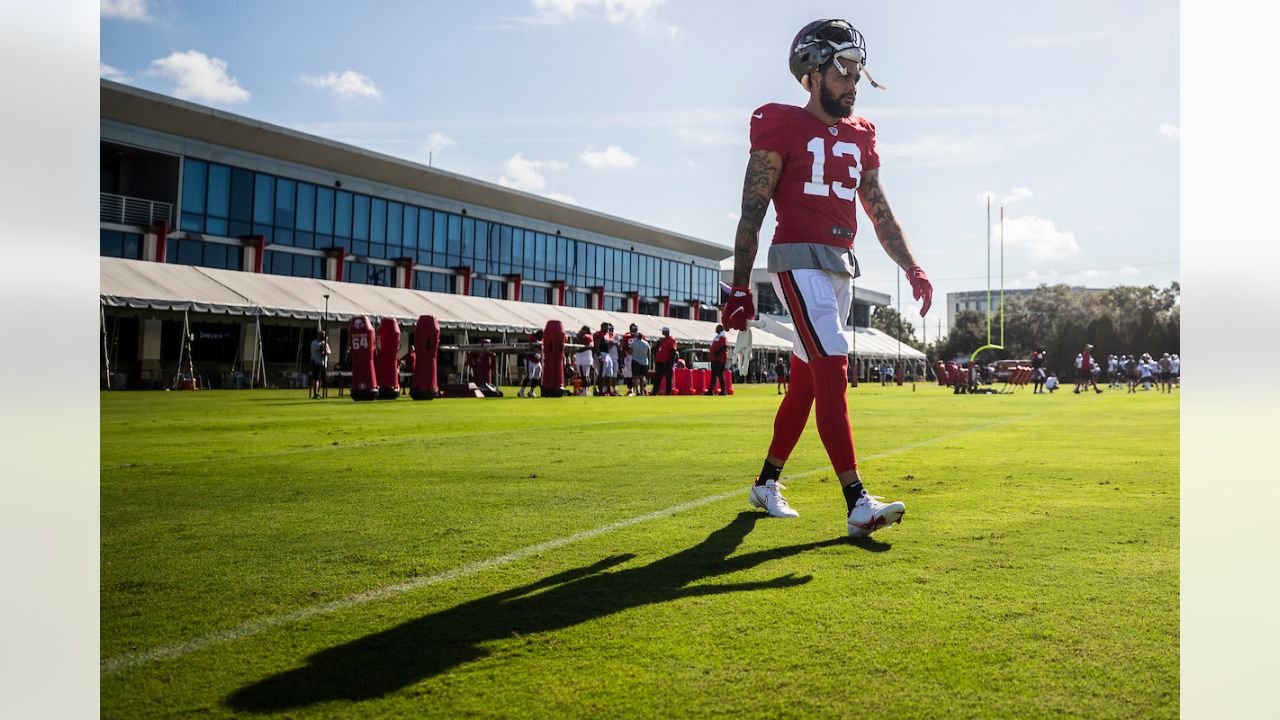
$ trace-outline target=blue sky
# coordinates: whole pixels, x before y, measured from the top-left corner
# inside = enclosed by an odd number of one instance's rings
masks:
[[[731,246],[737,221],[750,111],[766,102],[804,103],[806,96],[786,70],[786,48],[799,27],[816,17],[844,16],[867,37],[870,70],[887,91],[863,87],[855,111],[877,123],[885,191],[940,300],[929,314],[929,336],[935,336],[944,293],[986,287],[984,192],[1006,204],[1006,287],[1030,287],[1046,281],[1101,287],[1119,284],[1166,284],[1178,278],[1178,5],[1171,1],[1028,3],[1011,1],[855,3],[653,0],[516,0],[472,3],[180,2],[157,0],[102,0],[101,73],[134,85],[382,152],[440,167]],[[879,248],[865,220],[856,241],[866,287],[894,294],[898,273]],[[760,263],[773,227],[770,213],[762,237]],[[913,317],[917,306],[907,291],[901,307]]]

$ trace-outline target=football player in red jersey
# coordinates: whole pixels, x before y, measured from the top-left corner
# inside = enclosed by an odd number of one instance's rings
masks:
[[[541,383],[543,364],[543,360],[540,348],[542,343],[543,331],[537,330],[526,339],[531,346],[529,352],[522,355],[521,357],[525,367],[525,376],[522,380],[518,393],[518,397],[526,397],[525,392],[526,386],[528,390],[527,397],[534,398],[534,393]]]
[[[776,485],[783,467],[806,425],[811,407],[816,409],[818,432],[842,486],[847,508],[847,530],[850,537],[862,537],[900,521],[906,509],[902,502],[885,503],[865,492],[857,467],[846,400],[850,332],[846,329],[852,301],[852,281],[859,273],[853,249],[856,226],[855,199],[860,200],[886,253],[906,274],[924,316],[931,304],[932,286],[917,263],[881,188],[874,124],[852,114],[859,80],[865,71],[866,47],[862,35],[843,19],[810,22],[794,37],[789,54],[790,71],[810,96],[804,107],[768,103],[755,111],[750,122],[750,156],[745,176],[741,216],[736,235],[734,283],[722,310],[725,327],[743,330],[755,314],[749,282],[765,211],[772,200],[778,221],[768,253],[768,270],[775,290],[794,321],[795,332],[790,387],[775,416],[773,437],[761,471],[749,494],[749,502],[776,517],[797,517]]]

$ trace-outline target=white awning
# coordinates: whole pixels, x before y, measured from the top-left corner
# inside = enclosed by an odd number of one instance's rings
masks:
[[[623,330],[633,323],[648,337],[659,337],[662,326],[669,326],[674,337],[685,345],[708,345],[714,336],[715,323],[649,315],[596,310],[359,284],[114,258],[101,257],[100,301],[108,307],[191,312],[215,315],[279,317],[316,321],[325,315],[325,294],[329,294],[328,320],[346,323],[353,317],[394,318],[406,325],[415,325],[420,315],[433,315],[442,329],[527,333],[543,328],[548,320],[559,319],[570,334],[585,325],[594,330],[606,321]],[[877,330],[857,328],[854,353],[861,358],[899,358],[898,341]],[[756,350],[790,351],[791,341],[755,328],[751,343]],[[923,360],[923,354],[903,343],[900,356],[905,360]],[[735,343],[737,333],[730,330],[729,341]]]

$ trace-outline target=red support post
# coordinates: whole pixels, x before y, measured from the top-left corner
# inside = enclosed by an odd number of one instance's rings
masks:
[[[167,240],[169,232],[169,225],[168,220],[162,220],[157,223],[156,228],[157,241],[156,250],[156,262],[165,263],[167,255]]]
[[[455,284],[455,294],[466,295],[470,295],[471,289],[472,269],[468,266],[460,266],[453,268],[457,282]]]

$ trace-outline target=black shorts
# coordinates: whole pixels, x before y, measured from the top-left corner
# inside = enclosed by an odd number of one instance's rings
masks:
[[[1166,383],[1171,382],[1173,376],[1172,371],[1162,371],[1160,374],[1162,382]]]
[[[631,363],[631,370],[633,378],[642,378],[646,376],[649,370],[649,365],[639,363],[633,360]]]
[[[322,380],[325,378],[326,366],[321,364],[311,363],[311,376],[313,380]]]

